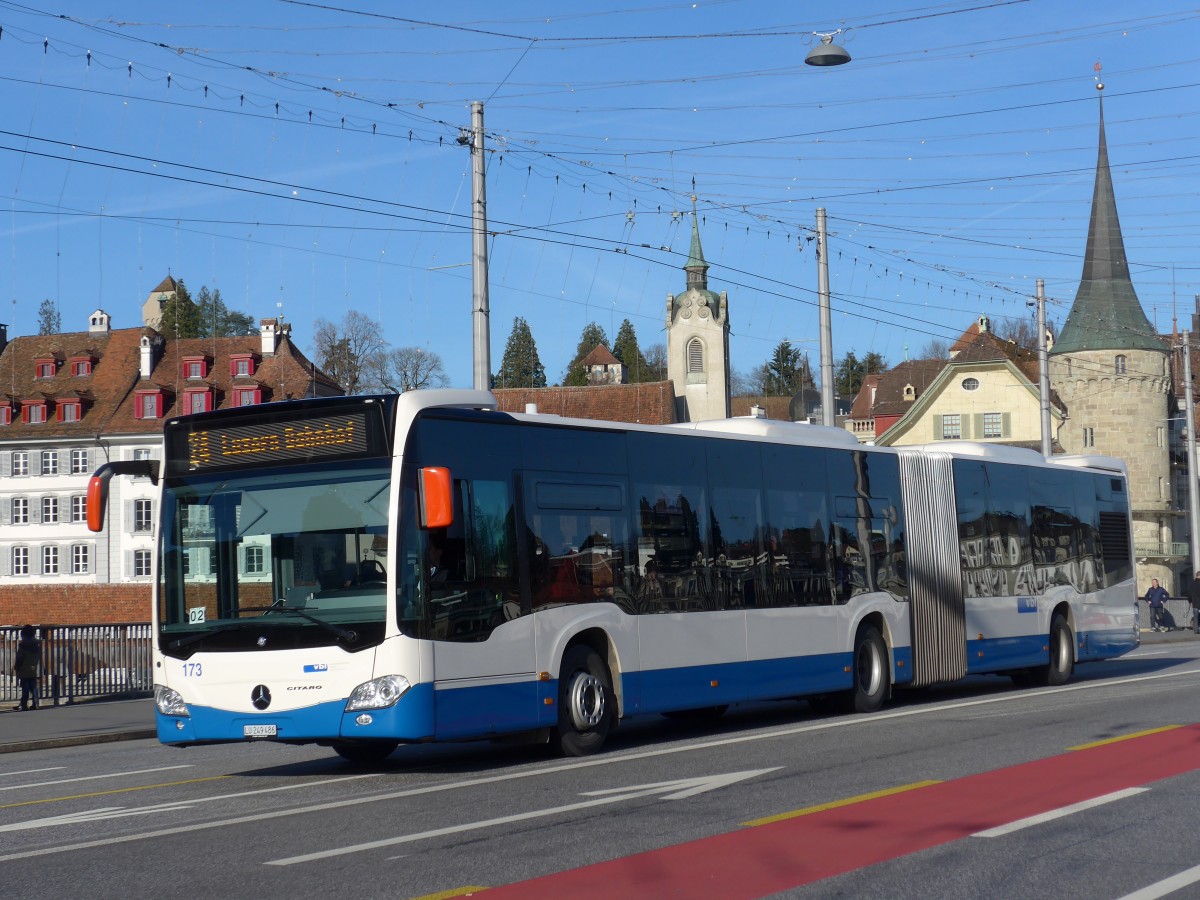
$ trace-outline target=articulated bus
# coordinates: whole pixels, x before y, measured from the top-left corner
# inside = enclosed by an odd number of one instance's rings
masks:
[[[413,391],[402,395],[313,399],[198,414],[165,422],[163,460],[113,462],[97,471],[89,488],[89,525],[100,530],[112,475],[149,475],[160,484],[153,585],[155,703],[159,739],[174,746],[258,740],[322,744],[357,762],[383,759],[402,743],[483,739],[529,732],[569,756],[595,752],[621,719],[649,714],[715,716],[737,702],[804,697],[820,710],[876,711],[897,687],[918,687],[990,672],[1024,685],[1062,684],[1078,662],[1114,657],[1138,646],[1129,500],[1123,463],[1104,457],[1044,457],[1030,450],[953,441],[900,449],[866,447],[840,429],[750,418],[651,427],[497,411],[491,393],[471,391]]]

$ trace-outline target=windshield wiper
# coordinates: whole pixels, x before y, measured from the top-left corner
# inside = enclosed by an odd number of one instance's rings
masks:
[[[248,623],[235,623],[221,626],[198,633],[176,639],[167,645],[167,649],[172,650],[176,650],[194,643],[216,634],[236,629],[242,627]]]
[[[355,642],[358,638],[357,633],[321,619],[297,607],[291,607],[283,605],[282,601],[277,601],[273,605],[261,607],[243,607],[237,610],[238,614],[245,612],[257,612],[288,613],[297,615],[317,625],[349,643]]]

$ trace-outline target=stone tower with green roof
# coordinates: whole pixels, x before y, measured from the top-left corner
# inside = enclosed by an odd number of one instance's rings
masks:
[[[708,290],[706,263],[701,246],[693,197],[693,218],[689,256],[684,268],[687,278],[685,291],[677,295],[668,295],[666,313],[668,377],[673,383],[679,421],[698,421],[726,418],[730,416],[729,329],[726,294]]]
[[[1117,212],[1108,157],[1101,94],[1098,160],[1082,278],[1070,312],[1050,353],[1050,382],[1067,407],[1069,417],[1057,435],[1066,453],[1104,454],[1125,460],[1128,470],[1140,593],[1155,576],[1175,594],[1183,587],[1173,583],[1169,563],[1161,548],[1172,540],[1170,467],[1167,434],[1170,383],[1168,350],[1143,311],[1131,279]]]

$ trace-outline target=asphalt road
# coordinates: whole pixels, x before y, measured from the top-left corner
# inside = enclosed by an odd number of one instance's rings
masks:
[[[0,856],[6,885],[20,885],[21,897],[150,897],[313,896],[350,892],[361,897],[460,896],[486,888],[490,897],[707,897],[1107,897],[1200,896],[1200,871],[1191,872],[1200,795],[1200,733],[1195,696],[1200,687],[1200,642],[1149,644],[1124,659],[1081,667],[1072,683],[1058,689],[1017,690],[998,677],[908,695],[874,716],[820,717],[799,701],[738,708],[707,728],[651,719],[622,728],[603,755],[582,760],[553,759],[541,747],[480,744],[403,748],[383,767],[355,770],[325,750],[265,744],[171,750],[146,739],[0,755]]]

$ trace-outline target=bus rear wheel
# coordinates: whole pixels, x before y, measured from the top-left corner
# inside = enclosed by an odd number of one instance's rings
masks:
[[[889,659],[887,646],[877,627],[865,623],[857,632],[852,657],[853,688],[847,691],[811,697],[808,702],[817,712],[825,714],[846,713],[869,713],[879,710],[889,697],[891,688]]]
[[[599,655],[587,645],[576,645],[567,649],[562,661],[559,678],[558,723],[552,737],[552,747],[565,756],[585,756],[599,751],[606,739],[612,724],[614,707],[611,677],[607,667]]]
[[[336,742],[331,745],[333,750],[345,760],[359,764],[372,764],[381,762],[391,755],[398,746],[398,742],[394,741],[378,740],[379,741]]]
[[[1049,662],[1044,666],[1039,666],[1029,670],[1030,683],[1037,686],[1058,686],[1066,683],[1072,675],[1074,663],[1073,645],[1074,639],[1071,629],[1066,620],[1061,614],[1056,614],[1052,621],[1049,636]]]

